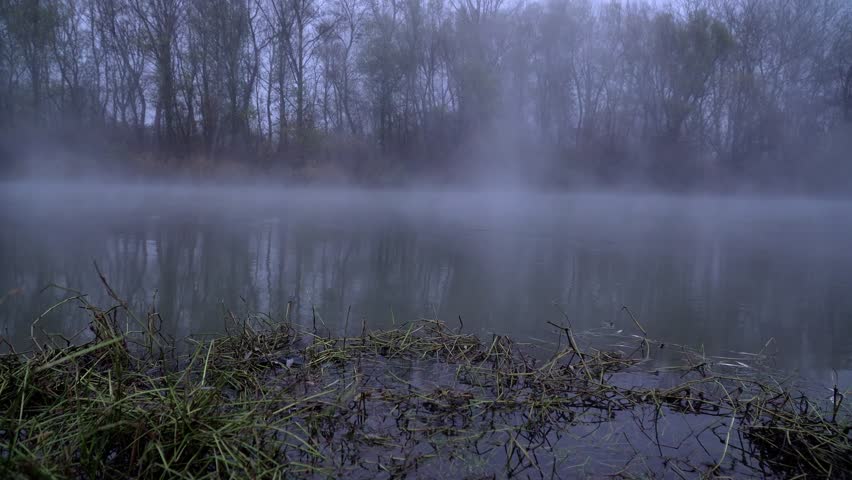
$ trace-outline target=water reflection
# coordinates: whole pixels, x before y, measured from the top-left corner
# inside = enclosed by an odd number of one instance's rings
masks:
[[[22,293],[7,295],[0,308],[3,335],[18,345],[26,345],[30,322],[64,294],[58,290],[39,291],[52,282],[89,292],[94,302],[106,300],[91,261],[97,261],[114,288],[141,310],[155,303],[174,337],[223,329],[223,308],[258,310],[283,316],[290,301],[293,320],[309,323],[314,308],[325,324],[339,329],[350,304],[355,326],[363,319],[373,328],[425,315],[455,322],[460,315],[467,330],[540,338],[552,335],[545,321],[561,317],[553,303],[560,303],[578,328],[613,324],[618,328],[632,328],[621,307],[628,304],[653,337],[704,347],[710,352],[757,351],[772,337],[782,367],[809,370],[848,369],[852,352],[852,255],[845,247],[852,238],[852,211],[844,206],[772,206],[709,202],[687,205],[672,201],[545,196],[526,202],[469,202],[460,208],[440,196],[416,201],[401,194],[381,193],[379,201],[337,199],[309,207],[290,197],[253,204],[195,201],[192,196],[164,196],[158,201],[99,206],[94,201],[74,213],[55,205],[30,208],[26,196],[17,191],[6,195],[0,246],[0,290],[22,289]],[[41,322],[47,330],[77,331],[86,324],[85,313],[70,307],[55,311]]]

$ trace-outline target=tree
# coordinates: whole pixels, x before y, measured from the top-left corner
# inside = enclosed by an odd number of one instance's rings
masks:
[[[0,9],[0,147],[6,152],[24,148],[18,132],[47,136],[57,143],[85,143],[77,133],[98,132],[103,142],[128,153],[170,158],[193,156],[278,162],[300,171],[311,162],[335,162],[352,173],[365,171],[347,159],[354,150],[383,174],[464,170],[466,158],[479,158],[485,170],[498,170],[501,162],[516,164],[515,175],[543,164],[542,178],[560,182],[573,175],[608,183],[635,177],[674,188],[703,183],[718,185],[729,179],[774,183],[775,171],[790,172],[788,182],[817,181],[812,162],[841,162],[844,137],[852,120],[852,4],[847,0],[676,0],[669,2],[635,2],[624,0],[552,0],[524,3],[493,0],[25,0],[1,0]]]
[[[40,125],[45,119],[44,98],[48,83],[48,53],[55,36],[59,16],[55,5],[45,0],[10,0],[1,7],[5,29],[11,44],[10,49],[20,54],[20,59],[23,63],[28,78],[30,94],[28,109],[28,116],[35,125]],[[13,63],[15,53],[9,52]]]
[[[153,57],[156,71],[157,98],[154,125],[154,129],[158,137],[158,141],[163,151],[181,150],[177,142],[177,131],[178,117],[175,60],[177,37],[181,20],[181,14],[184,10],[183,0],[130,0],[137,20],[141,25],[146,41],[146,48]]]

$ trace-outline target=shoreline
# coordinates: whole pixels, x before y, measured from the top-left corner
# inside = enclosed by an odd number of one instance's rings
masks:
[[[208,340],[186,339],[187,353],[176,351],[177,342],[160,334],[158,313],[135,315],[107,285],[115,305],[102,310],[80,297],[73,299],[90,312],[95,340],[79,346],[35,345],[33,352],[0,356],[0,408],[4,412],[0,435],[0,470],[13,477],[67,478],[118,477],[123,478],[248,476],[262,478],[279,476],[375,478],[416,476],[430,478],[529,475],[547,478],[610,475],[626,478],[640,475],[663,476],[677,473],[784,478],[804,474],[818,478],[844,478],[852,469],[852,439],[849,404],[836,386],[828,403],[800,392],[795,381],[770,373],[761,354],[724,359],[704,356],[696,350],[651,340],[636,322],[635,334],[611,335],[604,339],[573,332],[569,325],[553,324],[558,345],[553,352],[536,351],[503,335],[485,339],[464,333],[462,325],[422,319],[384,330],[368,330],[366,322],[346,321],[351,337],[332,336],[321,323],[306,329],[264,314],[228,315],[228,333]],[[662,352],[677,352],[681,362],[661,367],[652,360]],[[610,345],[604,349],[592,348],[593,343]]]

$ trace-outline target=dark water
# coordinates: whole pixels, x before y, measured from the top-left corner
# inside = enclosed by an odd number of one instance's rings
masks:
[[[91,261],[97,260],[113,288],[141,310],[150,307],[154,296],[171,334],[177,337],[223,329],[223,307],[283,314],[292,301],[294,319],[309,324],[313,306],[324,324],[342,330],[347,309],[351,306],[351,330],[360,329],[362,318],[374,328],[419,317],[440,318],[455,323],[460,315],[468,332],[508,334],[521,338],[555,338],[547,322],[562,318],[554,303],[566,311],[577,330],[612,324],[615,329],[634,328],[621,307],[627,304],[653,338],[704,347],[708,353],[760,350],[769,340],[780,366],[827,377],[831,368],[852,382],[852,203],[782,199],[737,199],[623,195],[403,192],[117,186],[92,184],[75,186],[4,184],[0,196],[0,292],[8,292],[0,305],[1,334],[17,346],[27,345],[31,321],[66,293],[41,288],[53,282],[90,293],[91,301],[107,301]],[[75,332],[87,326],[86,313],[70,305],[51,312],[38,323],[47,331]]]

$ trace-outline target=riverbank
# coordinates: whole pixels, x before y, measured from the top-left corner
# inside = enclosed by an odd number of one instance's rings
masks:
[[[700,476],[845,478],[852,469],[852,439],[849,404],[835,385],[827,399],[807,395],[795,380],[774,375],[763,353],[715,359],[688,348],[651,340],[637,319],[628,333],[574,332],[568,322],[553,325],[553,344],[522,344],[502,335],[484,339],[465,332],[463,323],[422,319],[382,330],[369,329],[366,320],[347,318],[343,335],[333,335],[320,320],[308,326],[293,325],[286,311],[278,319],[265,314],[225,314],[228,334],[175,341],[160,334],[158,313],[134,315],[112,290],[115,306],[101,310],[79,295],[69,297],[91,313],[90,341],[72,346],[61,336],[47,336],[30,351],[0,357],[0,470],[5,478],[311,477],[316,478],[482,478],[523,476],[553,478],[611,475],[622,477]]]

